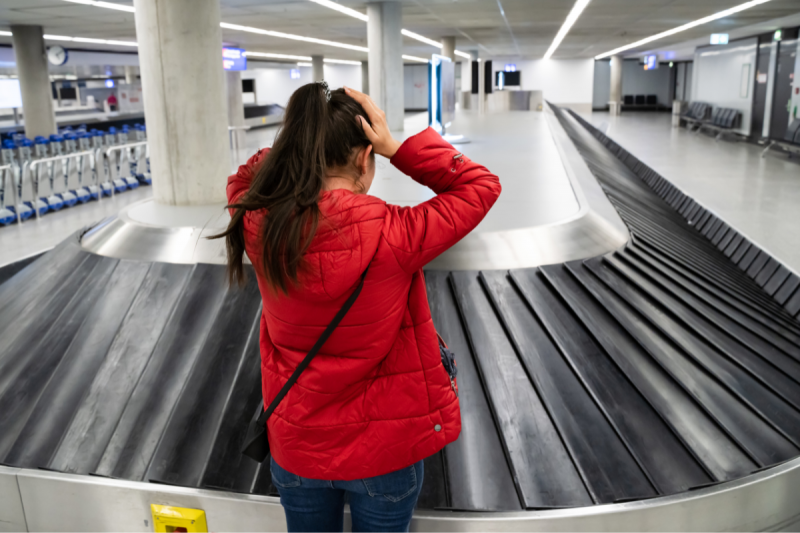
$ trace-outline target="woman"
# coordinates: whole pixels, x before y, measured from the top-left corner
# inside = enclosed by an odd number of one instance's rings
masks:
[[[457,438],[461,429],[456,385],[444,367],[426,296],[422,267],[466,235],[482,220],[501,192],[498,178],[456,151],[430,128],[400,144],[391,136],[383,113],[368,96],[349,88],[330,93],[323,82],[302,86],[291,97],[273,147],[259,151],[227,181],[232,220],[226,234],[231,283],[242,283],[244,276],[242,261],[245,251],[253,264],[263,301],[260,342],[264,404],[269,404],[354,290],[369,265],[362,291],[349,312],[268,420],[272,477],[281,497],[290,531],[342,531],[344,496],[349,499],[354,531],[407,531],[423,479],[423,460]],[[375,153],[385,157],[414,180],[433,189],[438,196],[415,207],[397,207],[367,194],[375,176]]]

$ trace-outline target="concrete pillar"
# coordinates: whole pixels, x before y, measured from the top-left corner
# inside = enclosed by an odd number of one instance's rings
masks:
[[[454,62],[456,61],[455,48],[455,37],[451,36],[442,38],[442,48],[441,55],[449,58]]]
[[[610,110],[610,114],[615,115],[619,115],[621,111],[622,99],[622,72],[623,60],[621,56],[612,56],[610,63],[610,99],[609,104]]]
[[[23,105],[25,135],[30,138],[40,135],[47,136],[54,134],[57,130],[52,99],[52,91],[50,82],[42,26],[11,25],[13,45]]]
[[[362,87],[361,91],[365,94],[369,95],[369,62],[363,61],[361,65],[361,73]]]
[[[225,82],[220,57],[222,47],[219,0],[134,0],[140,69],[151,159],[154,201],[168,205],[201,205],[225,202],[226,177],[230,170],[229,142],[227,129],[228,119],[225,92]]]
[[[324,63],[322,55],[312,55],[312,80],[315,82],[320,82],[324,80]]]
[[[402,23],[402,7],[400,2],[391,1],[367,3],[368,24],[367,31],[369,54],[369,82],[370,96],[385,113],[388,125],[391,130],[402,130],[404,121],[404,95],[401,27]]]
[[[245,122],[242,93],[242,84],[241,71],[226,71],[226,84],[228,119],[228,125],[234,128],[229,131],[232,167],[235,168],[244,163],[247,156],[244,152],[246,147],[246,133],[244,128]]]

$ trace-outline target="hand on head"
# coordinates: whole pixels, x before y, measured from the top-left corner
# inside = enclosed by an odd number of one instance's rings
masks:
[[[375,103],[369,96],[356,90],[345,87],[345,92],[362,106],[368,117],[371,125],[360,116],[356,116],[358,121],[362,127],[365,134],[373,146],[374,153],[390,158],[395,154],[400,147],[401,143],[394,138],[389,130],[386,120],[385,114]]]

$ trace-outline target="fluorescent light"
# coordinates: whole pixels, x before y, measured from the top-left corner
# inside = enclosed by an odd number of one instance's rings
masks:
[[[260,29],[258,28],[233,24],[223,22],[219,25],[225,29],[240,31],[282,38],[319,44],[364,52],[368,52],[368,48],[364,47],[331,41],[273,31]]]
[[[0,36],[11,36],[13,35],[12,32],[8,31],[0,31]]]
[[[602,59],[619,53],[675,34],[731,15],[770,1],[771,0],[753,0],[734,7],[702,18],[632,43],[601,54],[595,57],[595,59]]]
[[[423,36],[405,29],[401,29],[401,34],[416,40],[430,45],[440,49],[444,46],[441,43],[427,38]]]
[[[330,0],[309,0],[323,6],[340,12],[363,21],[368,21],[368,16],[365,14],[338,4]]]
[[[135,7],[126,5],[117,4],[103,1],[89,0],[64,0],[69,2],[74,3],[116,10],[134,13],[135,11]]]
[[[313,65],[312,63],[306,62],[298,62],[297,65],[299,67],[312,67]]]
[[[427,59],[408,55],[402,55],[402,59],[420,62],[427,63],[430,61]]]
[[[325,58],[322,60],[326,63],[338,64],[355,65],[360,65],[363,63],[360,61],[347,60],[333,59]]]
[[[120,46],[125,46],[138,47],[138,43],[134,41],[111,40],[79,37],[72,37],[68,36],[44,34],[43,38],[47,40],[86,43],[100,44]]]
[[[272,53],[255,52],[251,51],[245,51],[244,55],[247,57],[256,57],[278,59],[284,59],[309,62],[313,59],[309,56],[302,56]]]
[[[337,11],[366,22],[368,21],[368,15],[362,13],[352,9],[343,6],[330,0],[310,0],[310,1]],[[408,37],[432,46],[442,49],[443,45],[439,42],[438,42],[406,29],[401,29],[401,34]],[[456,50],[454,54],[467,58],[472,57],[467,53]]]
[[[544,59],[549,59],[555,51],[591,0],[577,0],[571,10],[559,31],[544,56]]]

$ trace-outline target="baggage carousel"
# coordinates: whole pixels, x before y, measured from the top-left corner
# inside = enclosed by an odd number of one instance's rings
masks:
[[[572,112],[551,106],[553,134],[571,142],[560,147],[575,173],[582,173],[581,215],[526,235],[531,249],[492,260],[485,255],[523,245],[526,237],[470,239],[425,272],[434,324],[457,355],[463,432],[458,440],[425,461],[425,480],[412,530],[759,530],[798,527],[800,508],[800,278]],[[215,249],[197,250],[199,233],[151,227],[138,232],[122,217],[86,229],[40,257],[0,269],[0,469],[0,530],[147,530],[150,503],[203,508],[213,529],[268,530],[285,527],[268,469],[239,454],[247,421],[261,398],[258,341],[260,298],[252,275],[245,289],[229,291]],[[594,187],[605,194],[585,205]],[[169,250],[149,257],[142,250]]]

